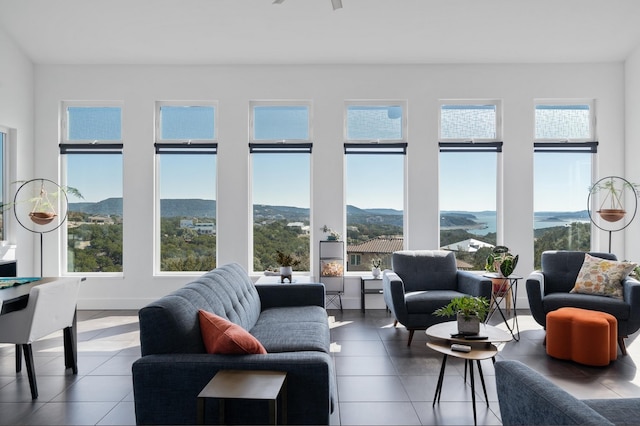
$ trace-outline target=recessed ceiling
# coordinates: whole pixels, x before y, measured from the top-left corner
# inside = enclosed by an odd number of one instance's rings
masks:
[[[640,45],[640,0],[343,0],[343,8],[333,11],[331,0],[288,0],[278,5],[268,0],[0,0],[0,26],[36,64],[376,64],[596,62],[623,61],[633,49]]]

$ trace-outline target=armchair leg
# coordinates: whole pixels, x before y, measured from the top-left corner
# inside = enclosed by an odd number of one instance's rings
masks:
[[[393,325],[393,327],[396,327],[398,323],[397,319],[395,319]]]
[[[410,331],[409,329],[409,337],[407,346],[410,346],[413,338],[414,332],[416,330],[411,329]]]
[[[22,366],[22,348],[20,344],[16,344],[15,346],[16,366],[16,373],[20,373]]]
[[[38,399],[38,393],[36,380],[35,373],[35,369],[32,351],[31,344],[22,345],[24,353],[29,382],[31,391],[32,399]]]
[[[622,355],[626,356],[627,354],[626,346],[624,340],[627,336],[618,336],[618,344],[620,348]]]

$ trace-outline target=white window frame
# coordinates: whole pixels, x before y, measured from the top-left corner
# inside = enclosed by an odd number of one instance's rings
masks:
[[[597,141],[597,123],[595,107],[596,107],[594,99],[534,99],[533,118],[534,135],[533,136],[534,142],[586,142]],[[538,105],[543,106],[552,106],[556,105],[560,106],[581,105],[589,105],[589,118],[590,134],[588,138],[572,138],[568,139],[562,138],[535,138],[535,128],[536,120],[535,113]]]
[[[214,100],[206,101],[200,100],[198,101],[156,101],[155,108],[155,143],[159,145],[166,144],[185,144],[197,151],[198,144],[218,144],[218,102]],[[187,140],[175,139],[162,139],[162,125],[161,106],[201,106],[214,108],[214,139],[191,139]],[[161,271],[161,239],[160,235],[161,229],[160,188],[160,158],[161,154],[156,153],[154,164],[154,200],[155,204],[154,225],[154,241],[153,245],[154,249],[153,264],[154,276],[197,276],[202,275],[203,271]],[[216,186],[215,190],[217,203],[218,191],[218,176],[216,176]],[[206,155],[216,155],[216,173],[218,172],[217,161],[217,152],[214,154],[203,154]],[[218,256],[218,247],[216,244],[216,265]],[[216,229],[218,224],[217,215],[218,209],[216,207]]]
[[[407,100],[347,100],[344,102],[343,121],[343,139],[345,143],[359,143],[366,144],[382,142],[396,143],[406,143],[408,139],[408,122],[407,118],[408,114],[408,104]],[[398,139],[387,139],[389,138],[368,140],[360,139],[348,139],[348,109],[352,106],[386,107],[391,107],[400,106],[402,109],[402,120],[401,129],[402,137]]]
[[[499,142],[503,140],[502,101],[497,99],[441,99],[438,104],[438,137],[440,142]],[[496,109],[496,134],[495,138],[472,138],[471,140],[466,138],[442,138],[442,121],[441,117],[442,107],[445,105],[471,105],[484,106],[493,105]]]
[[[101,145],[118,144],[122,144],[124,137],[124,129],[122,117],[124,109],[124,101],[62,101],[60,105],[60,114],[59,118],[60,126],[60,133],[59,138],[61,145],[69,145],[69,146],[95,143],[97,148]],[[119,107],[121,115],[121,139],[113,140],[72,140],[68,139],[68,115],[67,111],[69,107]],[[61,243],[60,269],[63,276],[81,276],[114,277],[123,277],[125,270],[125,237],[123,229],[122,252],[122,272],[80,272],[68,271],[67,267],[68,259],[68,252],[67,250],[68,238],[67,226],[61,226]],[[67,166],[66,155],[59,154],[60,162],[60,180],[63,186],[67,184]],[[122,193],[124,205],[124,174]],[[124,153],[122,153],[123,159],[123,174],[124,172]],[[123,212],[123,221],[124,219],[124,210]]]
[[[251,100],[249,103],[249,126],[248,131],[249,139],[249,143],[307,143],[313,141],[313,106],[312,101],[308,100]],[[309,118],[308,139],[255,139],[255,133],[254,129],[255,121],[255,107],[274,107],[297,106],[304,106],[308,108],[309,114]]]
[[[11,203],[12,183],[16,181],[13,164],[16,164],[16,160],[13,156],[14,151],[12,148],[15,143],[16,131],[8,127],[0,126],[0,133],[4,134],[4,143],[2,147],[2,157],[3,161],[2,174],[2,185],[1,189],[3,196],[2,198],[5,204]],[[13,216],[11,213],[12,209],[5,209],[3,216],[2,233],[3,237],[2,241],[8,244],[11,241],[15,241],[16,238],[13,224]],[[13,188],[14,192],[18,188]]]
[[[200,100],[198,101],[156,101],[155,106],[155,143],[176,143],[183,142],[187,143],[210,142],[217,142],[218,138],[218,102],[213,100],[207,101]],[[165,106],[188,107],[212,107],[214,110],[214,133],[213,138],[209,139],[166,139],[162,138],[162,119],[161,108]]]

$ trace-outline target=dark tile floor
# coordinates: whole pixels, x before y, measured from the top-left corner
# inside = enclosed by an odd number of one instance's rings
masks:
[[[332,344],[338,388],[339,407],[332,416],[332,425],[464,425],[473,423],[470,388],[463,380],[464,364],[459,360],[449,358],[440,402],[432,407],[433,398],[442,356],[425,347],[426,335],[418,331],[410,348],[406,345],[408,334],[402,327],[394,328],[392,319],[384,310],[371,310],[363,314],[357,309],[341,312],[330,310]],[[79,311],[78,335],[79,343],[79,374],[75,376],[64,370],[63,350],[61,334],[51,335],[33,345],[40,396],[36,402],[31,400],[26,371],[16,374],[13,345],[0,345],[0,425],[135,425],[130,366],[140,355],[137,316],[136,311]],[[521,340],[504,345],[497,357],[521,360],[579,398],[615,398],[640,396],[640,377],[635,366],[640,360],[640,342],[636,342],[637,334],[627,340],[629,355],[618,359],[606,368],[595,368],[551,359],[546,356],[542,342],[544,331],[524,312],[519,315]],[[479,385],[477,391],[478,424],[501,424],[491,361],[481,361],[488,390],[489,408]]]

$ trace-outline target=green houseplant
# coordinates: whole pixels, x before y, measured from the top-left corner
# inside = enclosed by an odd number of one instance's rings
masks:
[[[290,283],[292,281],[292,277],[293,267],[300,265],[300,260],[295,256],[291,254],[286,254],[278,249],[276,252],[276,261],[280,266],[280,270],[281,282],[284,282],[284,278],[288,278]]]
[[[509,248],[505,246],[495,246],[486,259],[485,270],[499,274],[500,279],[501,278],[507,277],[512,274],[516,267],[519,259],[519,255],[514,255],[509,252]]]
[[[638,198],[638,189],[639,185],[630,182],[623,178],[612,176],[600,180],[588,189],[591,195],[599,194],[601,198],[601,202],[597,212],[603,220],[610,222],[616,222],[623,218],[626,214],[624,200],[626,191],[630,191]]]
[[[479,323],[485,319],[489,311],[489,302],[485,297],[466,296],[453,298],[448,304],[434,311],[434,315],[439,316],[448,317],[457,316],[458,330],[460,333],[479,334]]]

